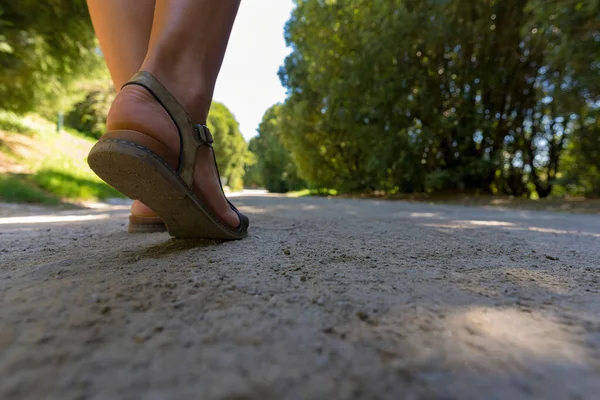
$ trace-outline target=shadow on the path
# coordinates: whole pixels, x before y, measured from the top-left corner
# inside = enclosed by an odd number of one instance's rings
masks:
[[[151,246],[136,253],[136,255],[153,258],[159,258],[164,257],[189,250],[196,248],[204,248],[218,245],[223,243],[225,241],[202,239],[181,239],[173,238],[168,241]]]

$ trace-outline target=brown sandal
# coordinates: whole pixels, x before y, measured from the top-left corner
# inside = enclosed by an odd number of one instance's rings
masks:
[[[88,162],[93,171],[108,183],[130,198],[140,200],[158,214],[166,226],[169,233],[176,237],[195,237],[232,240],[246,238],[249,220],[228,201],[229,205],[239,216],[240,224],[237,229],[228,226],[216,217],[193,190],[197,148],[201,146],[212,146],[213,138],[207,126],[193,123],[189,115],[184,108],[174,97],[154,76],[147,72],[140,72],[124,85],[139,85],[148,90],[170,115],[179,132],[181,147],[180,154],[173,153],[160,142],[141,132],[130,130],[117,130],[106,133],[92,149],[88,157]]]

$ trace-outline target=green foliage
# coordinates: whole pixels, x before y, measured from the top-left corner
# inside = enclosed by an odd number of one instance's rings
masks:
[[[239,124],[229,109],[224,105],[215,101],[211,107],[208,119],[208,126],[215,139],[214,150],[218,163],[220,175],[224,180],[224,184],[233,190],[242,190],[244,183],[245,162],[247,158],[248,146],[243,137],[239,129]]]
[[[32,128],[23,122],[21,117],[14,113],[4,111],[0,111],[0,130],[24,134],[32,133]]]
[[[255,188],[264,187],[258,166],[258,158],[256,154],[256,136],[250,140],[245,164],[244,181],[244,188]]]
[[[565,173],[558,181],[569,193],[600,197],[600,110],[596,108],[589,114],[583,114],[579,122],[579,129],[576,130],[566,151],[561,160]]]
[[[38,203],[49,204],[59,204],[63,200],[104,200],[112,198],[124,197],[119,192],[94,177],[60,168],[41,169],[31,174],[0,174],[0,200],[10,202]]]
[[[45,192],[29,181],[25,175],[5,174],[0,174],[0,200],[7,202],[36,203],[51,204],[57,204],[61,201],[56,197]]]
[[[283,146],[280,140],[281,128],[280,105],[275,105],[266,112],[259,127],[259,135],[251,140],[250,149],[257,157],[256,170],[254,171],[259,177],[260,181],[265,188],[271,192],[280,193],[297,190],[304,188],[306,184],[297,176],[296,166],[289,153]]]
[[[103,182],[86,174],[77,173],[73,173],[73,171],[58,167],[52,168],[45,168],[38,171],[30,177],[31,181],[38,187],[63,199],[84,200],[89,200],[98,199],[102,200],[112,198],[123,197],[123,195]]]
[[[0,108],[21,112],[34,110],[50,113],[62,109],[61,101],[73,82],[82,76],[91,77],[96,71],[104,69],[101,56],[97,54],[95,37],[84,0],[20,0],[0,2],[0,71]]]
[[[598,108],[600,81],[600,1],[560,0],[556,1],[532,0],[477,1],[351,0],[342,1],[296,0],[297,6],[286,28],[286,41],[293,49],[280,73],[283,84],[288,88],[289,96],[281,110],[280,138],[290,151],[300,174],[312,187],[334,188],[344,192],[364,191],[409,192],[457,190],[497,192],[519,196],[535,194],[548,197],[560,176],[561,158],[568,143],[583,140],[587,115]]]
[[[94,138],[99,139],[105,132],[106,125],[105,124],[107,114],[114,99],[115,91],[111,84],[110,85],[98,86],[90,90],[86,95],[84,99],[76,103],[66,116],[65,120],[65,124],[70,127]]]
[[[5,159],[8,164],[19,165],[19,170],[26,169],[28,173],[16,174],[4,173],[0,174],[0,198],[7,201],[58,203],[62,200],[91,200],[112,198],[124,196],[99,179],[88,166],[85,159],[95,141],[77,132],[68,131],[56,132],[54,124],[34,116],[18,117],[11,113],[0,111],[0,126],[15,125],[28,134],[28,139],[17,141],[28,147],[25,152],[26,156],[20,156],[8,144],[0,145],[0,157]],[[5,135],[22,135],[22,133],[6,131]]]

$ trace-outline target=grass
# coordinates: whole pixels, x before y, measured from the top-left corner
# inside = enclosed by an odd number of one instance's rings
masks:
[[[0,111],[0,130],[17,133],[24,134],[29,134],[33,132],[35,128],[33,128],[24,122],[23,118],[14,113],[4,112]]]
[[[331,196],[335,196],[339,195],[338,191],[334,189],[305,189],[286,193],[286,197],[297,198],[311,196],[325,196],[323,197]]]
[[[25,177],[14,174],[0,174],[0,199],[7,202],[32,203],[55,205],[60,203],[60,199],[47,193],[28,181]]]
[[[93,178],[87,177],[80,177],[68,170],[64,169],[41,169],[31,176],[32,181],[40,188],[57,196],[64,199],[85,200],[105,199],[119,197],[123,197],[121,194],[103,182]]]
[[[54,124],[35,116],[22,116],[0,111],[0,201],[54,204],[65,202],[71,202],[99,200],[124,196],[103,182],[91,171],[86,162],[87,155],[95,141],[76,131],[69,130],[57,132]]]

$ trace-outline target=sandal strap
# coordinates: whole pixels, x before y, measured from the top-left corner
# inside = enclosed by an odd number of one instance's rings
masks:
[[[148,90],[167,112],[176,126],[180,137],[180,144],[179,165],[177,173],[190,190],[193,186],[197,149],[202,145],[212,146],[214,139],[208,127],[204,125],[194,123],[192,119],[183,106],[153,75],[146,71],[140,71],[129,80],[123,87],[130,85],[136,85],[141,86]]]

